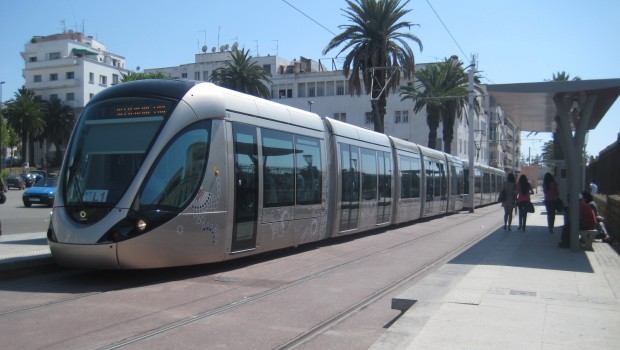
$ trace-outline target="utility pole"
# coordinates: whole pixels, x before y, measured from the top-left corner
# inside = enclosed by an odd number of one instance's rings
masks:
[[[469,204],[469,212],[474,213],[475,178],[474,155],[474,139],[475,119],[474,112],[475,114],[474,103],[474,78],[476,62],[475,60],[475,56],[472,56],[471,64],[468,73],[468,100],[469,108],[468,115],[469,137],[468,147],[469,169],[469,198],[468,196]]]

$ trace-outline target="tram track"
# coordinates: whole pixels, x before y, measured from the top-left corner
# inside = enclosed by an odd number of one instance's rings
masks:
[[[69,297],[0,312],[0,319],[11,323],[11,317],[23,314],[27,317],[36,317],[38,311],[65,304],[65,308],[70,309],[75,303],[122,290],[192,278],[208,278],[207,283],[219,281],[218,274],[236,271],[245,266],[252,266],[254,262],[236,260],[215,266],[172,269],[162,277],[148,270],[133,272],[68,270],[40,277],[2,283],[0,288],[29,292],[37,289],[34,285],[44,283],[52,285],[37,290],[62,290],[63,286],[54,286],[55,282],[63,281],[73,295]],[[233,301],[161,326],[126,337],[118,342],[114,339],[107,345],[98,344],[93,347],[99,349],[118,349],[139,344],[182,328],[227,313],[302,285],[384,254],[390,254],[399,249],[409,250],[411,246],[424,246],[424,240],[452,227],[458,220],[458,225],[471,223],[476,220],[480,220],[482,215],[473,214],[462,217],[449,215],[435,224],[437,218],[418,222],[420,230],[411,236],[398,234],[401,238],[396,242],[385,241],[383,246],[367,246],[364,250],[375,247],[367,251],[358,250],[356,255],[347,260],[293,280],[274,288],[268,289],[256,294],[238,298]],[[490,233],[494,228],[489,227],[467,240],[442,252],[438,251],[434,258],[419,263],[418,267],[394,281],[385,281],[386,285],[314,326],[295,337],[274,348],[281,349],[293,349],[315,338],[402,286],[458,253],[466,249]],[[366,236],[344,236],[340,242],[355,241]],[[336,240],[327,240],[318,245],[325,247],[340,243]],[[302,268],[311,269],[330,261],[322,260]],[[81,289],[83,283],[90,292],[75,294],[75,288]],[[205,297],[192,300],[194,304],[216,296],[212,294]],[[146,320],[163,310],[138,316]],[[298,251],[293,253],[289,251],[275,257],[302,254]],[[241,283],[228,291],[241,290],[245,286]],[[268,261],[274,258],[270,253],[261,260]],[[166,310],[171,310],[184,304],[170,305]],[[410,225],[403,225],[392,229],[406,229]],[[383,234],[375,232],[367,235],[372,236]],[[277,279],[279,276],[271,275],[269,279]],[[112,286],[108,285],[108,281],[114,281]],[[315,245],[307,250],[317,249]]]
[[[97,350],[113,350],[136,344],[206,319],[228,312],[246,305],[288,290],[321,277],[382,254],[388,253],[392,250],[416,243],[420,240],[438,233],[443,229],[439,228],[411,239],[377,251],[304,277],[275,288],[241,299],[222,306],[149,331],[102,347],[98,347]],[[470,247],[488,235],[493,230],[485,230],[484,232],[456,247],[443,252],[438,256],[430,260],[410,273],[373,293],[367,297],[287,342],[275,349],[293,349],[309,341],[368,306],[400,287],[406,284],[435,266],[439,263],[447,260]],[[463,222],[469,222],[480,218],[476,215],[468,218]]]

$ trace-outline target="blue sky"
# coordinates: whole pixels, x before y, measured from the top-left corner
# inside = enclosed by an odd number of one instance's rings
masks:
[[[300,56],[315,59],[336,57],[336,51],[323,55],[322,51],[334,34],[340,32],[338,26],[346,23],[342,10],[347,4],[342,0],[240,0],[164,1],[160,0],[111,2],[86,0],[4,0],[0,14],[0,81],[4,81],[2,99],[9,100],[24,83],[21,73],[24,65],[20,53],[33,35],[49,35],[71,29],[93,36],[106,45],[108,50],[126,58],[126,67],[131,69],[173,66],[193,62],[194,56],[205,43],[209,48],[235,42],[251,51],[251,55],[277,55],[291,60]],[[473,54],[477,55],[483,82],[495,84],[544,81],[551,78],[553,73],[561,71],[586,79],[620,78],[620,46],[617,39],[620,34],[620,0],[532,0],[508,1],[486,0],[411,0],[407,6],[411,11],[405,19],[420,26],[411,27],[411,32],[422,40],[423,51],[414,46],[417,63],[434,62],[455,54],[467,62]],[[590,132],[587,152],[594,155],[615,141],[620,130],[620,102],[616,101],[598,127]],[[550,134],[544,133],[524,139],[522,153],[538,154],[544,141],[550,140]],[[312,20],[297,11],[293,6],[309,16]],[[446,31],[441,21],[446,25],[453,37]]]

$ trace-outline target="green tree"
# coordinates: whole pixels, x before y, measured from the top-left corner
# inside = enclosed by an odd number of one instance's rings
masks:
[[[56,165],[60,165],[62,155],[60,151],[61,146],[67,142],[73,129],[75,122],[74,112],[72,108],[64,103],[58,98],[52,98],[51,100],[45,102],[45,112],[44,117],[46,124],[44,135],[43,133],[44,138],[52,142],[56,149],[54,164]]]
[[[252,61],[252,56],[249,55],[249,48],[247,51],[234,49],[230,53],[231,61],[227,61],[224,67],[217,68],[212,73],[209,80],[217,85],[259,97],[269,99],[271,94],[269,89],[264,83],[271,84],[270,73],[261,66]]]
[[[416,73],[416,77],[419,83],[415,86],[405,86],[401,87],[401,101],[411,99],[415,101],[414,108],[416,114],[426,107],[426,120],[429,127],[428,144],[428,148],[436,149],[437,130],[441,121],[442,97],[442,88],[443,80],[441,74],[441,68],[439,64],[430,64],[424,69]]]
[[[468,105],[468,76],[462,63],[455,55],[439,63],[431,64],[424,69],[417,73],[418,84],[414,86],[401,86],[401,100],[411,99],[415,101],[414,111],[418,112],[426,107],[427,117],[427,123],[429,127],[429,138],[428,147],[435,149],[436,145],[438,124],[443,123],[444,152],[451,153],[451,145],[454,135],[454,121],[461,116]],[[478,113],[480,108],[477,99],[474,107]],[[475,82],[479,83],[479,76],[474,76]]]
[[[412,34],[400,32],[405,28],[409,29],[415,24],[401,19],[411,10],[403,9],[410,1],[392,0],[347,0],[348,9],[343,10],[350,23],[339,27],[344,31],[332,38],[323,51],[323,55],[339,46],[343,46],[337,55],[347,52],[343,65],[343,73],[348,79],[349,93],[361,95],[363,82],[366,94],[371,94],[371,102],[374,130],[383,133],[384,129],[384,119],[386,112],[387,96],[391,89],[395,89],[399,86],[401,69],[406,79],[410,79],[415,71],[414,54],[407,41],[414,41],[422,51],[422,44],[419,38]],[[389,79],[390,69],[397,69],[396,73]],[[368,73],[372,68],[376,68],[374,77]]]
[[[557,73],[553,73],[552,75],[552,79],[550,80],[546,79],[545,81],[549,82],[568,81],[572,80],[573,81],[578,81],[582,79],[578,76],[574,77],[575,78],[570,79],[570,74],[569,74],[564,71],[558,71]]]
[[[461,117],[468,106],[468,92],[469,78],[462,63],[455,55],[450,58],[445,60],[441,65],[442,76],[444,80],[442,89],[445,97],[442,101],[442,114],[443,132],[444,152],[451,153],[451,145],[454,135],[454,124],[456,119]],[[478,114],[480,110],[480,105],[478,99],[474,99],[474,108]],[[479,78],[476,74],[473,81],[478,85],[480,81]]]
[[[34,91],[24,88],[20,88],[15,94],[15,98],[7,102],[5,113],[9,125],[13,128],[21,135],[22,145],[22,153],[24,161],[31,161],[28,146],[30,142],[31,138],[35,138],[42,134],[46,126],[44,118],[44,105],[39,98],[35,97]]]
[[[138,80],[151,79],[163,79],[168,78],[161,72],[151,73],[129,72],[131,73],[123,74],[121,78],[121,80],[120,78],[121,83]]]

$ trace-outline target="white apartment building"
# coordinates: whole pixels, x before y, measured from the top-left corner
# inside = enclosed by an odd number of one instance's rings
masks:
[[[125,69],[125,57],[107,51],[107,47],[90,36],[86,36],[77,32],[69,31],[65,33],[46,36],[35,36],[26,45],[21,55],[24,60],[25,66],[23,73],[26,88],[32,91],[43,100],[50,100],[54,97],[58,98],[65,104],[74,107],[76,118],[85,105],[99,92],[112,85],[119,83],[123,74],[130,72]],[[53,144],[45,144],[44,147],[35,147],[33,158],[26,153],[24,159],[35,159],[37,164],[43,160],[51,158],[48,152],[55,152]]]
[[[25,50],[21,54],[25,64],[23,72],[26,88],[34,91],[37,96],[44,100],[49,100],[53,97],[57,97],[70,106],[76,109],[76,115],[94,95],[109,86],[119,83],[122,75],[129,72],[125,67],[125,57],[109,52],[106,47],[91,36],[86,36],[81,33],[70,31],[66,33],[43,36],[35,36],[25,46]]]
[[[303,57],[290,61],[277,56],[254,57],[255,62],[271,73],[272,83],[270,87],[273,101],[294,107],[309,110],[322,116],[326,116],[369,129],[374,129],[371,117],[371,102],[369,96],[364,94],[351,96],[348,89],[348,80],[343,74],[342,70],[327,70],[324,64]],[[505,129],[502,118],[497,117],[501,114],[501,109],[489,101],[488,96],[483,93],[477,97],[482,103],[482,113],[474,119],[475,161],[479,163],[512,170],[512,166],[507,167],[505,153],[497,151],[503,143],[497,141],[504,138]],[[386,134],[427,146],[429,129],[426,120],[426,113],[425,109],[417,113],[413,110],[415,102],[411,100],[401,101],[398,92],[392,91],[388,97],[384,125]],[[173,78],[190,79],[207,81],[214,69],[221,67],[230,59],[230,51],[222,50],[218,52],[196,54],[194,63],[171,67],[144,69],[145,73],[160,73]],[[451,146],[451,153],[463,159],[468,159],[469,128],[465,114],[454,123],[454,136]],[[437,134],[437,148],[443,149],[442,124],[440,124]],[[401,78],[400,85],[414,84],[415,82]],[[417,64],[416,70],[424,69],[427,64]]]

